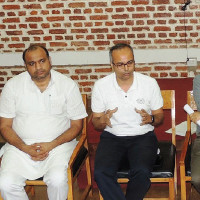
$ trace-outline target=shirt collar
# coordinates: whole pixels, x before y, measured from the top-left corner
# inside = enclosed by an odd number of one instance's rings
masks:
[[[133,83],[129,89],[128,91],[132,90],[137,89],[138,85],[137,74],[136,72],[133,72],[134,79]],[[113,83],[114,87],[118,90],[122,90],[118,84],[116,79],[116,75],[117,74],[113,73]]]

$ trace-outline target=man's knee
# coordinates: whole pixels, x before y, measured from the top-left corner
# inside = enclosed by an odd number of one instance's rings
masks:
[[[94,177],[95,181],[99,181],[104,179],[107,178],[115,178],[116,176],[116,174],[114,170],[113,171],[109,169],[105,169],[101,168],[103,169],[95,168],[94,173]]]
[[[18,183],[17,184],[16,178],[17,178],[15,174],[9,173],[5,174],[1,174],[0,177],[0,191],[3,192],[3,191],[5,192],[9,192],[13,190],[13,188],[17,188],[17,186],[22,187],[22,184]]]
[[[63,185],[66,185],[67,183],[67,173],[66,171],[54,169],[55,170],[51,170],[49,173],[48,171],[48,175],[44,176],[44,180],[47,184],[48,185],[50,184],[54,186],[55,187],[59,187]]]

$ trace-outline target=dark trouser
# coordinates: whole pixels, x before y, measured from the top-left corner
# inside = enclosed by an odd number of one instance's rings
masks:
[[[157,139],[153,131],[140,136],[136,136],[118,137],[105,131],[101,134],[101,138],[96,152],[94,176],[100,191],[104,199],[105,200],[142,200],[148,190],[150,186],[150,176],[153,164],[154,164],[156,157],[158,145]],[[130,167],[130,174],[129,181],[127,186],[126,197],[124,195],[120,186],[117,181],[117,177],[116,174],[118,170],[119,164],[122,158],[125,154],[128,156]]]
[[[199,193],[200,193],[200,136],[198,136],[193,143],[192,147],[191,160],[191,171],[192,183]]]

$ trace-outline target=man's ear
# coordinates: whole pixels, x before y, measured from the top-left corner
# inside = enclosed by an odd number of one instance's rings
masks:
[[[52,61],[50,55],[49,57],[49,61],[51,66],[52,66]]]

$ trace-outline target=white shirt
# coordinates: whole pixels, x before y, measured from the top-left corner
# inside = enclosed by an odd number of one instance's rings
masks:
[[[81,95],[78,87],[73,80],[51,69],[51,80],[46,90],[42,94],[31,78],[27,71],[7,81],[0,98],[0,116],[6,118],[13,118],[13,128],[19,136],[26,144],[30,144],[38,142],[47,142],[51,141],[60,135],[70,127],[70,120],[74,120],[81,119],[87,116],[84,104],[83,104]],[[19,174],[27,179],[36,179],[43,176],[45,174],[52,168],[59,165],[63,166],[67,168],[68,163],[72,153],[78,141],[74,140],[58,146],[49,152],[49,156],[43,161],[33,161],[28,154],[21,151],[15,147],[7,143],[1,148],[0,155],[4,154],[1,163],[0,174],[8,171],[12,173]]]
[[[13,123],[13,128],[19,136],[25,143],[29,144],[37,142],[47,142],[51,141],[60,135],[66,130],[70,127],[70,119],[74,120],[81,119],[87,116],[78,87],[73,80],[51,69],[51,80],[48,87],[45,91],[41,93],[39,89],[31,79],[30,75],[26,72],[22,73],[19,75],[9,80],[6,84],[2,92],[0,99],[0,116],[6,118],[14,118]]]
[[[117,136],[130,136],[141,135],[153,130],[155,128],[149,124],[141,126],[141,118],[140,114],[136,113],[135,108],[140,109],[138,110],[145,109],[150,115],[152,110],[157,110],[163,106],[163,101],[160,89],[155,79],[139,73],[134,72],[134,80],[132,85],[126,93],[120,88],[117,82],[115,72],[97,81],[94,86],[92,93],[92,111],[96,113],[104,112],[109,109],[111,110],[118,107],[117,113],[114,113],[110,120],[111,120],[112,128],[106,126],[105,130]]]

